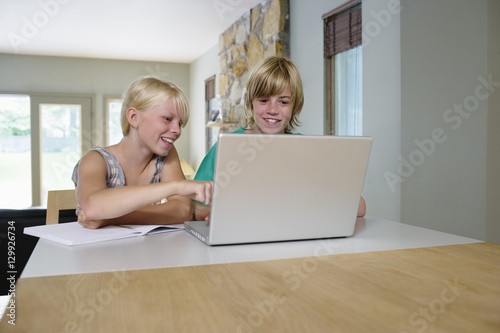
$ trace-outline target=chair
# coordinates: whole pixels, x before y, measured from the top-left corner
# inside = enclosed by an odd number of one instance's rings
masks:
[[[47,203],[46,224],[55,224],[59,223],[59,212],[62,210],[76,209],[77,205],[76,192],[73,188],[72,190],[52,190],[48,191]],[[75,219],[76,221],[76,214]]]
[[[193,179],[195,175],[195,171],[194,170],[190,165],[189,163],[188,163],[183,159],[180,160],[181,168],[182,170],[184,175],[187,180],[191,180]]]

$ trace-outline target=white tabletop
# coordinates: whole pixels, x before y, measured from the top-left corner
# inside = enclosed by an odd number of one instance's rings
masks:
[[[184,230],[166,233],[70,247],[42,239],[37,244],[21,276],[22,278],[58,275],[172,267],[240,262],[319,256],[325,255],[436,246],[480,242],[477,240],[372,217],[365,217],[357,220],[354,236],[345,238],[254,244],[218,246],[207,246]]]

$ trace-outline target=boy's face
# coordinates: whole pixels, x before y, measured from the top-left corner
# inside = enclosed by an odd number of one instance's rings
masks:
[[[252,102],[253,110],[253,114],[255,122],[255,127],[250,132],[256,134],[284,134],[286,128],[289,123],[292,116],[292,99],[290,86],[288,87],[280,93],[276,95],[254,98]]]

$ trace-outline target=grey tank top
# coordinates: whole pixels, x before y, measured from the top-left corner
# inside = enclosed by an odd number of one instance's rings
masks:
[[[107,170],[106,183],[108,188],[120,187],[125,185],[125,176],[122,168],[112,153],[103,148],[98,146],[90,150],[99,152],[103,157],[105,161],[107,166]],[[162,170],[166,160],[167,156],[156,156],[155,167],[155,172],[150,181],[150,183],[157,183],[161,182],[161,176]],[[79,161],[74,168],[72,178],[76,188],[78,185],[78,175]],[[79,210],[79,207],[77,207],[77,214]]]

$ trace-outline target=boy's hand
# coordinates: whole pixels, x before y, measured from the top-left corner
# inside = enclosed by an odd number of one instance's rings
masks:
[[[192,201],[194,214],[194,220],[199,221],[209,221],[210,211],[211,210],[210,206],[206,206],[201,204],[197,201]]]

